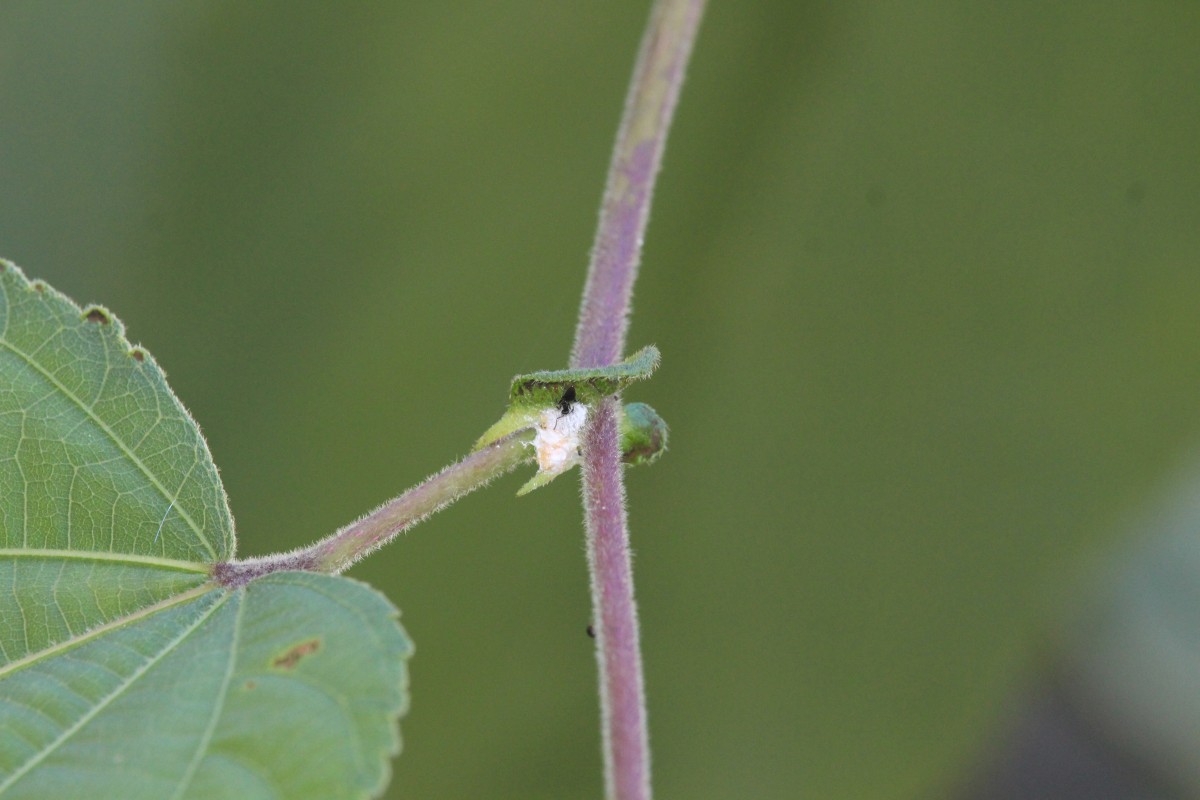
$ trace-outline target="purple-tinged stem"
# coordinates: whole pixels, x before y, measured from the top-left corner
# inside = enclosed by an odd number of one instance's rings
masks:
[[[526,445],[532,440],[532,430],[524,429],[496,441],[469,455],[363,517],[310,546],[295,551],[260,558],[215,564],[213,568],[213,579],[226,587],[235,588],[268,573],[285,570],[300,570],[339,574],[359,559],[390,541],[399,534],[468,493],[535,457]]]
[[[570,366],[584,368],[612,365],[623,358],[633,284],[636,280],[655,181],[660,167],[668,131],[704,7],[704,0],[658,0],[653,7],[632,77],[608,175],[597,232],[582,301]]]
[[[654,185],[661,163],[666,138],[704,7],[704,0],[657,0],[641,44],[613,154],[571,358],[572,368],[604,367],[618,362],[623,357],[633,285],[636,278]],[[648,734],[638,628],[618,438],[617,401],[610,398],[599,403],[584,440],[583,488],[600,687],[606,794],[612,800],[649,800],[651,796]]]
[[[605,772],[606,796],[618,800],[648,800],[651,796],[648,732],[638,626],[625,507],[625,493],[617,447],[616,400],[606,399],[599,404],[584,439],[583,480],[585,513],[587,521],[587,551],[593,601],[593,615],[599,673]]]

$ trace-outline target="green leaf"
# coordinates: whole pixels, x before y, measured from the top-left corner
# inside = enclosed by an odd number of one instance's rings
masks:
[[[0,796],[5,798],[92,797],[149,798],[368,797],[383,790],[390,756],[399,750],[396,720],[406,705],[405,659],[411,650],[392,605],[376,591],[349,579],[306,573],[276,573],[229,591],[210,578],[212,564],[232,559],[236,540],[226,498],[204,440],[149,354],[127,342],[122,324],[103,308],[81,308],[43,283],[28,281],[18,268],[0,260],[0,732]]]
[[[660,364],[660,354],[657,348],[650,344],[622,362],[607,367],[542,371],[515,376],[510,387],[510,404],[542,407],[556,403],[566,389],[573,386],[576,390],[578,401],[587,404],[621,391],[632,381],[648,379]]]

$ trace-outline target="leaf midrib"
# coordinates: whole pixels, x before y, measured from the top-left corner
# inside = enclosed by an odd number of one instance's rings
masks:
[[[99,551],[26,548],[0,548],[0,559],[40,558],[50,560],[54,559],[104,562],[134,566],[146,566],[200,574],[207,574],[211,571],[208,565],[198,562],[162,558],[131,553],[122,553],[107,551]]]
[[[243,616],[246,604],[245,590],[241,588],[238,592],[240,601],[235,614],[230,635],[229,656],[219,692],[206,728],[180,781],[170,800],[177,800],[185,794],[194,778],[195,772],[207,751],[224,709],[236,664]]]
[[[42,660],[58,655],[94,639],[159,612],[192,600],[217,589],[216,584],[205,583],[198,586],[139,609],[131,613],[90,629],[35,652],[29,653],[22,657],[0,667],[0,680],[11,674],[28,667]]]

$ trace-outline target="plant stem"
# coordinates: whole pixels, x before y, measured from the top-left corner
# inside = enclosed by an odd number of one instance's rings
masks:
[[[227,588],[235,588],[268,573],[285,570],[299,570],[339,573],[364,556],[385,544],[426,517],[517,466],[533,460],[534,456],[526,446],[533,438],[532,430],[523,428],[474,452],[356,521],[308,547],[287,553],[213,565],[213,578]]]
[[[639,52],[613,154],[571,358],[572,368],[604,367],[620,361],[624,351],[632,289],[637,274],[652,195],[668,131],[703,10],[705,0],[659,0],[654,5]],[[612,398],[599,402],[584,440],[583,486],[589,570],[593,601],[601,703],[606,795],[614,800],[647,800],[651,797],[648,736],[638,629],[617,426],[618,401]]]

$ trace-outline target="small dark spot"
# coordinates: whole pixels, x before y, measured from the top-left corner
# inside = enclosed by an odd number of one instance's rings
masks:
[[[38,293],[44,293],[46,288],[46,284],[39,280],[35,280],[31,285],[34,290]]]
[[[134,349],[130,351],[130,356],[139,363],[144,362],[145,358],[145,351],[138,349]]]
[[[108,314],[102,309],[94,307],[86,311],[85,318],[88,322],[103,324],[108,324],[110,321]]]
[[[244,685],[244,690],[251,691],[257,688],[257,682],[253,680],[247,680]]]
[[[318,651],[321,645],[319,639],[312,639],[293,646],[285,653],[272,661],[272,666],[277,668],[288,669],[294,669],[297,664],[304,658]]]
[[[589,637],[595,639],[595,630],[593,625],[590,624],[586,626],[586,632]]]

